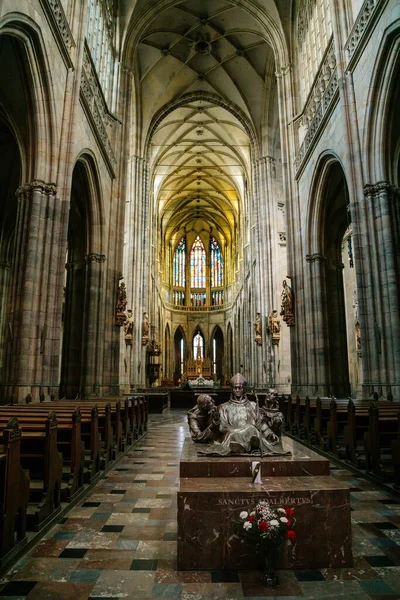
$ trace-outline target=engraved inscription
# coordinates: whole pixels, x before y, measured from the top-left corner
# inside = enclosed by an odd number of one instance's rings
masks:
[[[289,497],[283,496],[281,497],[276,497],[268,498],[269,504],[275,506],[285,505],[298,506],[302,505],[311,504],[311,497]],[[238,507],[254,506],[257,501],[253,498],[237,498],[233,499],[219,498],[217,502],[217,506],[240,506]]]

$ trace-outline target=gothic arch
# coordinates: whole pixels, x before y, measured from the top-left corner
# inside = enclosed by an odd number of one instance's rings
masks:
[[[87,152],[80,154],[73,171],[72,178],[68,231],[68,252],[66,264],[64,322],[62,349],[61,382],[61,394],[68,397],[83,396],[96,393],[102,381],[103,373],[103,346],[100,342],[104,334],[104,270],[103,265],[106,259],[105,255],[98,252],[102,247],[101,195],[96,166],[93,156]]]
[[[369,88],[367,107],[371,107],[370,111],[366,111],[364,127],[365,134],[363,146],[365,149],[366,181],[372,183],[386,181],[395,184],[400,185],[398,169],[399,153],[399,139],[392,140],[393,130],[391,126],[398,114],[398,104],[400,100],[400,95],[398,89],[398,82],[400,74],[400,19],[398,19],[386,29],[382,38],[373,69],[373,79]],[[397,119],[396,127],[399,138],[399,123]]]
[[[229,379],[234,375],[234,357],[233,336],[233,332],[231,322],[229,321],[227,326],[226,341],[226,378]]]
[[[203,329],[200,324],[196,324],[192,330],[191,337],[191,353],[194,359],[195,359],[193,345],[194,339],[198,332],[201,336],[203,340],[203,355],[205,358],[208,354],[207,343],[207,339]]]
[[[211,371],[218,381],[222,381],[225,377],[226,362],[225,357],[225,346],[226,346],[223,332],[220,326],[217,324],[213,329],[210,338],[210,350],[209,354],[213,366]]]
[[[174,365],[174,375],[173,373],[174,384],[177,385],[178,384],[178,380],[182,380],[183,372],[184,374],[185,364],[188,357],[188,348],[187,339],[183,328],[180,324],[176,329],[174,335],[174,352],[175,356]],[[183,342],[183,356],[182,353],[182,340]]]
[[[99,174],[99,167],[95,156],[90,150],[86,149],[81,151],[78,155],[75,163],[74,170],[78,167],[81,171],[84,178],[87,192],[85,199],[88,229],[87,234],[87,252],[93,252],[102,250],[103,246],[102,231],[104,222],[103,213],[103,202]]]
[[[164,378],[170,378],[172,374],[171,350],[171,337],[170,326],[168,321],[165,326],[164,333],[164,370],[163,374]]]
[[[309,254],[321,253],[324,243],[323,226],[326,208],[325,203],[324,190],[327,178],[332,168],[335,164],[339,164],[344,176],[347,181],[343,164],[337,154],[330,150],[325,150],[319,157],[315,168],[310,187],[307,212],[306,247]]]
[[[6,14],[0,21],[0,37],[8,36],[17,40],[20,56],[21,69],[26,80],[29,94],[27,115],[29,119],[27,138],[24,143],[26,163],[23,170],[26,183],[34,179],[40,179],[47,183],[55,181],[57,167],[52,158],[57,156],[57,146],[55,120],[56,110],[52,93],[53,83],[51,76],[52,71],[45,47],[45,43],[39,26],[28,16],[15,12]]]
[[[349,196],[345,172],[339,159],[329,151],[321,155],[319,163],[316,168],[310,191],[306,236],[307,249],[308,247],[306,274],[308,281],[305,299],[306,320],[309,325],[309,357],[310,381],[315,378],[315,388],[312,392],[340,395],[348,395],[350,391],[349,360],[348,348],[349,332],[347,288],[344,283],[343,240],[346,231],[349,227]],[[354,272],[351,284],[356,287]]]

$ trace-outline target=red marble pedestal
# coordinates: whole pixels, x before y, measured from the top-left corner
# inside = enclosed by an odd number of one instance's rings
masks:
[[[310,451],[297,443],[297,451],[299,455],[299,475],[283,476],[285,458],[290,466],[290,472],[296,472],[295,461],[284,457],[279,460],[274,457],[275,468],[265,463],[268,459],[264,458],[262,469],[262,484],[253,484],[250,477],[240,476],[245,467],[235,468],[238,459],[232,459],[232,464],[229,468],[229,458],[207,458],[205,462],[217,461],[210,469],[192,455],[193,477],[181,477],[178,495],[178,570],[240,569],[262,569],[264,558],[238,536],[235,524],[242,510],[252,510],[259,500],[266,499],[276,508],[290,506],[294,508],[296,519],[296,542],[283,550],[278,557],[278,568],[303,569],[352,566],[352,555],[350,497],[348,486],[328,475],[307,475],[304,469],[305,454],[311,461]],[[188,454],[183,451],[181,473],[189,474]],[[199,477],[199,473],[204,469],[215,476]],[[324,471],[326,467],[316,461],[313,468]],[[239,476],[226,476],[229,469]],[[250,463],[252,458],[244,460]]]

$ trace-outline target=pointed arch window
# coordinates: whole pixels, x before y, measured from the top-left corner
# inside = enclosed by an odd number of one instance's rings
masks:
[[[206,288],[206,251],[203,243],[200,237],[201,236],[197,236],[194,242],[192,247],[190,256],[191,274],[191,288]]]
[[[115,63],[114,36],[115,21],[113,0],[89,0],[88,22],[86,36],[87,43],[106,102],[110,105],[112,93],[112,83]]]
[[[204,356],[204,340],[202,335],[199,330],[193,337],[193,355],[196,361],[197,360],[203,360]]]
[[[211,237],[210,243],[211,249],[211,288],[223,287],[224,283],[224,263],[222,254],[221,249],[217,241],[214,237]]]
[[[186,285],[186,240],[183,236],[176,248],[174,256],[174,286],[184,288]]]

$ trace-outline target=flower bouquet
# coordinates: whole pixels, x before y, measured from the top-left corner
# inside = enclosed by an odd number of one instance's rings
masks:
[[[273,509],[267,501],[261,500],[251,512],[242,511],[239,516],[240,521],[236,521],[238,534],[245,540],[252,545],[258,546],[262,548],[264,553],[266,568],[262,578],[265,585],[270,586],[278,585],[278,579],[273,568],[273,560],[278,550],[285,544],[291,544],[296,540],[296,535],[294,529],[295,521],[293,509],[289,507]]]

